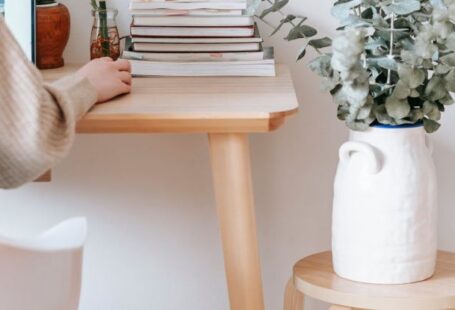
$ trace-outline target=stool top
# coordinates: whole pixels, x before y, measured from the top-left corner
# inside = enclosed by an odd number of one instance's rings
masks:
[[[340,278],[334,272],[332,264],[332,252],[324,252],[307,257],[297,263],[294,267],[294,283],[297,290],[310,297],[333,304],[356,308],[375,309],[425,310],[436,309],[450,309],[455,308],[455,253],[439,251],[436,272],[433,277],[425,281],[411,284],[399,285],[383,285],[359,283]]]

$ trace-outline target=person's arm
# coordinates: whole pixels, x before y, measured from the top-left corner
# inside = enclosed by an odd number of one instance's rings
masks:
[[[0,188],[15,188],[37,178],[61,160],[68,152],[74,139],[76,122],[97,102],[105,101],[117,95],[130,91],[131,78],[127,62],[114,62],[109,59],[101,59],[87,65],[77,73],[51,84],[45,84],[39,72],[27,59],[0,17]]]

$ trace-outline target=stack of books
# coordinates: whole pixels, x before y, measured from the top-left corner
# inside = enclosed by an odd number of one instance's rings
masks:
[[[128,39],[122,57],[131,60],[133,75],[140,76],[162,75],[173,76],[275,76],[275,65],[272,48],[262,48],[262,41],[253,17],[246,14],[247,0],[130,0],[130,8],[133,18],[131,26],[131,38]]]

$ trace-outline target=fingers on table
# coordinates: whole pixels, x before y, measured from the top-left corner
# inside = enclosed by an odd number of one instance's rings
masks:
[[[124,83],[128,85],[131,85],[132,81],[132,77],[130,73],[125,71],[121,71],[117,73],[118,78]]]
[[[119,71],[122,71],[131,72],[131,65],[129,61],[124,59],[118,59],[115,63],[116,66]]]

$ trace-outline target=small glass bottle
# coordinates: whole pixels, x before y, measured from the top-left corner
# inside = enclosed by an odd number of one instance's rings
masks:
[[[118,10],[114,9],[100,9],[91,11],[94,19],[91,35],[90,54],[92,59],[104,57],[110,57],[115,60],[120,57],[120,39],[118,29],[116,23],[116,18],[118,14]]]

